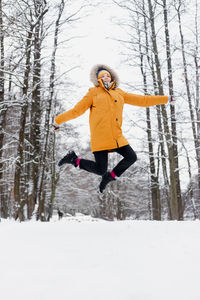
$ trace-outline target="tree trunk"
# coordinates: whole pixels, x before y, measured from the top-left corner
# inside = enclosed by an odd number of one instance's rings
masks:
[[[198,135],[197,134],[197,130],[195,124],[196,124],[195,119],[192,102],[192,99],[190,89],[190,85],[188,75],[187,64],[185,52],[184,36],[183,36],[181,19],[181,15],[180,11],[181,7],[181,1],[179,0],[178,5],[176,8],[177,13],[178,17],[179,26],[179,30],[181,41],[181,50],[183,63],[184,75],[185,82],[187,94],[189,108],[191,121],[192,129],[194,140],[195,149],[196,153],[196,158],[198,169],[198,180],[199,196],[200,198],[200,136]]]
[[[7,107],[4,100],[4,80],[5,82],[4,75],[5,56],[4,53],[4,31],[3,27],[2,6],[2,0],[0,0],[0,214],[3,218],[7,218],[8,213],[8,209],[6,201],[4,194],[3,172],[4,167],[3,160],[3,148],[4,136],[4,132],[6,121],[6,115]]]
[[[38,200],[39,204],[38,208],[37,217],[39,219],[43,219],[44,214],[43,210],[44,206],[42,194],[43,188],[44,190],[45,180],[46,164],[48,153],[48,149],[49,141],[51,114],[52,106],[54,95],[54,88],[55,68],[55,64],[56,54],[58,43],[58,38],[60,22],[61,17],[64,9],[64,4],[65,6],[64,0],[61,0],[61,4],[60,2],[58,17],[55,25],[54,42],[54,47],[52,55],[51,64],[50,85],[50,97],[47,106],[45,120],[45,134],[43,152],[41,164],[41,171],[39,187],[38,196]]]
[[[14,182],[14,191],[15,201],[17,205],[16,214],[16,218],[24,219],[24,216],[22,214],[22,209],[25,205],[24,202],[28,205],[28,199],[31,200],[28,196],[28,181],[30,177],[27,173],[31,168],[26,166],[26,159],[30,164],[30,155],[27,155],[27,145],[25,148],[25,136],[27,139],[30,133],[25,131],[29,108],[29,94],[28,94],[30,86],[29,82],[30,78],[31,68],[32,40],[34,32],[36,33],[33,40],[37,43],[42,42],[37,40],[37,36],[40,25],[43,19],[44,14],[49,10],[44,9],[38,14],[33,11],[29,11],[31,21],[29,22],[30,28],[27,34],[25,53],[26,60],[25,65],[24,77],[23,90],[23,101],[22,105],[20,122],[19,139],[18,147],[17,152],[17,157]],[[38,44],[37,44],[34,55],[34,70],[33,83],[37,84],[35,85],[36,92],[33,88],[33,94],[35,99],[39,100],[38,95],[38,85],[40,81],[40,78],[35,78],[40,75],[40,53],[41,52],[37,53],[38,49]],[[35,6],[40,5],[43,7],[43,1],[35,1]],[[38,138],[34,142],[38,145]],[[38,70],[38,62],[39,64],[39,73]],[[28,214],[30,213],[28,208]]]
[[[183,220],[183,208],[181,194],[180,180],[179,171],[179,162],[178,155],[177,138],[176,121],[175,110],[175,106],[171,105],[170,104],[171,120],[172,137],[173,145],[174,162],[175,166],[175,174],[176,186],[177,196],[178,206],[179,220]],[[168,25],[168,16],[167,9],[166,0],[163,0],[163,6],[164,22],[165,30],[166,50],[167,61],[168,73],[169,95],[173,97],[174,95],[173,81],[173,77],[172,72],[173,72],[172,67],[171,54],[170,43],[170,39]]]
[[[156,171],[154,155],[153,144],[151,130],[151,124],[150,109],[146,107],[146,113],[147,133],[148,147],[149,153],[150,175],[151,200],[152,204],[152,211],[153,219],[156,220],[161,220],[161,206],[160,197],[159,182],[157,174],[156,176]],[[144,93],[147,94],[147,80],[143,62],[143,56],[141,46],[141,42],[139,42],[140,60],[140,67],[143,78],[144,89]],[[147,60],[149,61],[148,47],[147,26],[146,22],[146,18],[144,17],[145,38],[146,42],[146,50]],[[143,0],[143,11],[145,11],[145,6]],[[140,37],[140,27],[138,31],[139,39]]]
[[[14,196],[16,204],[16,212],[15,219],[19,218],[22,222],[24,219],[23,212],[20,206],[24,206],[23,201],[22,203],[23,198],[22,193],[24,181],[23,167],[24,161],[24,148],[25,130],[26,122],[28,107],[28,97],[29,79],[31,64],[30,65],[31,55],[31,41],[33,33],[33,26],[31,26],[29,32],[28,30],[28,34],[26,42],[26,59],[24,76],[23,99],[21,111],[20,125],[19,134],[19,138],[17,152],[17,157],[15,169],[14,182]]]
[[[167,113],[164,105],[161,105],[161,109],[163,121],[165,137],[167,146],[169,159],[170,181],[170,192],[171,190],[170,204],[171,216],[173,220],[179,220],[178,205],[177,190],[176,186],[175,169],[175,165],[173,149],[173,145],[170,132],[169,130]],[[154,15],[151,0],[148,0],[149,11],[150,17],[151,26],[152,38],[153,49],[154,53],[156,69],[157,81],[158,82],[159,94],[162,95],[164,94],[162,80],[161,72],[161,68],[158,54],[158,50],[156,38],[156,34],[154,20]]]
[[[42,19],[36,24],[34,34],[34,60],[33,65],[33,87],[31,109],[31,117],[30,140],[31,148],[30,154],[31,152],[30,160],[32,161],[31,168],[31,172],[29,181],[32,182],[32,190],[29,196],[28,209],[28,218],[31,218],[34,210],[37,199],[37,191],[39,176],[39,168],[41,153],[41,134],[40,130],[41,122],[41,92],[40,94],[41,88],[41,54],[42,36],[41,36],[43,24],[43,20]],[[35,16],[37,20],[46,7],[43,5],[43,1],[35,1]]]
[[[198,13],[199,12],[198,5],[197,1],[196,0],[196,5],[195,24],[195,28],[196,44],[194,56],[195,70],[195,79],[196,105],[197,126],[197,137],[198,143],[197,141],[198,147],[196,150],[197,152],[196,156],[197,154],[198,174],[198,178],[199,196],[200,199],[200,76],[199,72],[200,68],[199,49],[199,26],[198,22],[199,18]]]

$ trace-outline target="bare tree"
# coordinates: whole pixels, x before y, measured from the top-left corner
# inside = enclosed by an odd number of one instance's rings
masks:
[[[146,112],[147,134],[147,135],[149,155],[150,175],[150,182],[151,198],[152,206],[151,204],[153,219],[156,220],[161,220],[161,205],[160,196],[159,183],[158,172],[156,172],[156,167],[153,143],[152,132],[151,117],[150,108],[146,107]],[[142,31],[139,24],[140,24],[140,17],[138,14],[138,24],[137,29],[139,40],[140,65],[141,73],[143,77],[144,89],[144,94],[148,94],[148,87],[146,70],[144,61],[146,56],[148,62],[150,65],[149,44],[147,33],[147,24],[145,14],[145,9],[144,0],[143,2],[143,7],[142,7],[144,14],[142,17],[144,24],[143,23],[144,29],[143,31]],[[144,32],[146,44],[146,53],[143,53],[142,49],[141,32]],[[154,74],[154,72],[152,69],[152,73]]]
[[[4,186],[3,183],[3,160],[2,162],[3,154],[4,131],[6,120],[6,112],[7,108],[5,103],[4,84],[5,80],[4,75],[5,57],[4,42],[4,30],[3,25],[2,4],[2,0],[0,0],[0,198],[1,196],[0,205],[0,216],[2,213],[3,217],[7,217],[7,211],[8,209],[4,198],[3,191]]]
[[[170,188],[171,192],[170,201],[170,206],[172,220],[173,219],[179,220],[178,197],[176,182],[175,173],[176,168],[174,156],[173,145],[172,139],[170,131],[168,122],[168,118],[166,109],[164,105],[161,105],[161,109],[163,121],[165,137],[167,146],[169,159],[170,181]],[[154,52],[156,70],[159,93],[159,94],[163,95],[164,93],[161,72],[161,67],[159,58],[156,34],[154,18],[155,18],[152,4],[151,0],[148,0],[149,16],[150,18],[151,34],[153,49],[153,54]]]
[[[143,17],[137,22],[143,22],[144,26],[139,28],[139,30],[136,34],[137,37],[146,31],[146,38],[144,33],[144,39],[142,48],[142,51],[140,46],[140,59],[146,57],[149,67],[150,67],[155,94],[164,95],[164,88],[161,71],[161,66],[157,40],[156,25],[156,3],[148,0],[147,3],[136,1],[124,1],[123,3],[115,1],[120,7],[125,8],[133,19],[138,20],[139,16]],[[170,187],[169,206],[169,215],[171,219],[182,219],[182,214],[181,199],[180,185],[178,167],[178,156],[174,151],[176,144],[175,126],[173,124],[173,134],[170,130],[167,111],[165,105],[157,106],[157,111],[158,127],[162,162],[164,178],[166,184]],[[168,154],[169,174],[170,181],[168,181],[166,159],[166,155],[164,147],[164,142],[165,140]],[[159,198],[159,194],[155,194],[154,202],[158,201],[158,205],[156,209],[160,211]],[[145,87],[146,82],[143,65],[142,67],[142,60],[139,66],[143,68],[142,73]],[[149,120],[147,123],[147,128],[150,128]],[[149,54],[150,49],[151,49],[153,56]],[[147,117],[149,117],[149,112],[147,109]],[[150,153],[152,150],[152,145],[149,149]],[[147,138],[151,139],[150,133]],[[129,23],[127,27],[132,27]],[[167,31],[166,32],[166,38],[168,38]],[[155,173],[155,168],[151,171]],[[167,45],[168,48],[171,45]],[[146,49],[145,52],[143,50]],[[171,108],[172,112],[173,108]]]
[[[50,125],[52,108],[54,97],[54,90],[56,66],[55,59],[56,61],[56,53],[58,45],[58,37],[61,20],[62,15],[64,10],[65,2],[64,0],[61,0],[58,11],[58,15],[57,19],[55,23],[54,42],[54,46],[52,54],[51,62],[50,83],[49,87],[50,97],[47,106],[45,120],[45,138],[44,145],[42,153],[42,160],[41,171],[39,187],[38,196],[38,203],[39,203],[37,215],[38,215],[37,219],[44,220],[44,198],[42,198],[42,191],[44,190],[45,180],[46,163],[46,159],[48,152],[48,147],[50,131]],[[56,182],[55,173],[55,169],[53,172],[53,188],[52,195],[56,194],[55,193],[55,186]],[[51,203],[54,202],[52,198]],[[50,211],[52,210],[50,207]],[[54,138],[55,140],[55,135]]]
[[[197,123],[195,119],[195,114],[192,102],[192,96],[190,83],[189,76],[186,54],[184,36],[182,27],[181,12],[183,4],[182,1],[178,0],[179,1],[174,1],[174,6],[177,13],[179,29],[181,44],[181,50],[183,65],[183,71],[185,82],[187,96],[190,115],[191,121],[192,130],[194,139],[195,150],[196,154],[196,159],[198,167],[198,178],[199,194],[200,192],[200,145],[199,124],[199,110],[197,109]],[[198,88],[199,80],[198,63],[198,59],[195,59],[196,81],[196,103],[198,108],[199,104],[199,86]],[[198,42],[197,19],[197,1],[196,4],[196,17],[195,15],[196,20],[195,25],[196,23],[196,53],[194,57],[195,57],[198,52]]]
[[[28,115],[29,104],[31,97],[30,88],[31,66],[32,49],[33,45],[32,40],[34,40],[34,67],[32,95],[33,95],[32,106],[32,114],[31,121],[33,121],[31,133],[31,137],[33,138],[33,142],[32,147],[34,148],[33,153],[33,160],[36,160],[39,141],[38,142],[39,136],[36,137],[40,121],[40,108],[38,108],[40,101],[39,92],[40,94],[40,66],[41,40],[39,36],[42,24],[42,19],[48,10],[45,6],[47,1],[40,0],[38,1],[34,1],[32,11],[30,4],[26,3],[27,10],[24,17],[28,22],[29,29],[27,32],[25,55],[26,59],[25,59],[24,82],[22,92],[23,101],[21,111],[20,124],[19,139],[17,153],[17,157],[15,174],[14,183],[15,183],[14,190],[15,200],[17,205],[15,218],[19,218],[20,220],[24,220],[23,210],[26,204],[29,208],[29,218],[33,210],[33,205],[28,205],[28,202],[27,172],[23,172],[27,167],[25,162],[27,157],[24,151],[25,151],[26,124]],[[33,165],[33,174],[36,181],[38,175],[38,171],[37,161],[35,161]],[[33,178],[34,190],[36,185]],[[30,196],[29,200],[33,201]],[[38,117],[38,112],[39,114],[39,120]],[[35,168],[36,165],[37,171]]]
[[[171,132],[173,144],[173,150],[175,169],[174,171],[175,175],[176,186],[177,196],[178,208],[179,220],[183,220],[183,208],[181,194],[181,193],[179,170],[178,148],[177,141],[176,117],[175,107],[174,105],[170,105],[171,119]],[[163,11],[164,19],[165,34],[166,48],[167,65],[168,71],[168,77],[169,95],[174,98],[174,94],[173,73],[172,65],[171,52],[171,46],[170,42],[169,25],[168,17],[167,2],[166,0],[162,0]]]

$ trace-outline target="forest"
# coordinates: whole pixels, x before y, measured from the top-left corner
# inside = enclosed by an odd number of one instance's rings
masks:
[[[197,0],[113,0],[105,1],[39,0],[0,0],[0,218],[24,221],[34,219],[41,221],[48,221],[60,210],[65,216],[80,213],[108,220],[193,220],[200,219],[200,44],[200,5]],[[113,11],[122,11],[121,15],[111,16],[110,20],[124,32],[123,36],[113,36],[113,45],[119,44],[122,50],[120,63],[126,71],[131,68],[138,74],[128,82],[122,82],[122,88],[136,94],[153,95],[170,95],[176,100],[174,105],[167,104],[144,108],[129,107],[125,112],[125,134],[133,145],[139,159],[118,181],[111,183],[104,195],[99,195],[97,189],[100,178],[68,165],[60,169],[57,164],[62,155],[70,149],[78,150],[85,158],[93,159],[89,144],[83,145],[79,128],[73,121],[65,123],[62,130],[56,134],[52,126],[55,115],[66,110],[65,100],[65,90],[71,89],[70,82],[71,74],[77,65],[81,65],[81,61],[73,62],[67,51],[73,38],[76,38],[77,48],[79,43],[80,19],[84,23],[91,14],[97,14],[102,5],[108,5]],[[109,156],[109,167],[113,167],[120,158],[118,154],[114,153]],[[66,63],[62,66],[58,55],[65,48]],[[71,107],[84,96],[81,92],[78,99],[72,103]],[[69,136],[66,144],[65,136]],[[112,66],[116,71],[118,66]],[[77,86],[74,99],[77,94]]]

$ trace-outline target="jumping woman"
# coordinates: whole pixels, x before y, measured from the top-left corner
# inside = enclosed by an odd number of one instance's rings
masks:
[[[136,153],[122,134],[122,116],[124,104],[128,104],[143,107],[147,107],[160,104],[166,104],[172,97],[164,96],[137,95],[125,92],[118,87],[119,81],[117,74],[108,66],[99,64],[94,66],[89,77],[95,86],[89,89],[88,93],[71,109],[55,117],[53,126],[55,130],[59,130],[59,125],[65,122],[76,118],[83,114],[88,109],[90,109],[90,115],[89,119],[91,139],[91,149],[94,155],[94,161],[84,159],[76,155],[75,151],[70,151],[59,161],[58,165],[61,166],[64,164],[71,164],[75,167],[79,166],[79,168],[98,175],[102,176],[102,177],[99,187],[100,192],[102,193],[109,182],[116,180],[116,177],[120,177],[137,159]],[[123,158],[111,171],[107,171],[108,165],[108,152],[118,152]]]

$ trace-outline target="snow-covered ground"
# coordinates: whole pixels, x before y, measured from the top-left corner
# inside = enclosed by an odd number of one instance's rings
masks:
[[[142,221],[123,221],[109,222],[80,216],[61,219],[61,221],[53,220],[49,223],[31,222],[18,223],[13,221],[1,221],[0,226],[0,298],[6,300],[92,300],[200,300],[200,290],[199,286],[200,272],[200,222],[164,222]]]

